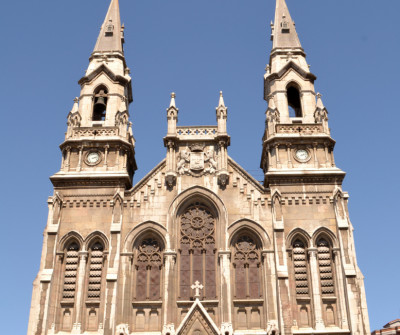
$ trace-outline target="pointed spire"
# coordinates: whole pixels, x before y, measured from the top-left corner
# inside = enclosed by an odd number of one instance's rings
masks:
[[[321,110],[323,110],[325,107],[323,103],[321,97],[323,96],[319,93],[317,93],[317,102],[316,107],[320,109]]]
[[[276,0],[276,6],[275,19],[273,27],[272,35],[273,43],[273,49],[278,48],[301,48],[301,44],[297,33],[295,28],[295,24],[291,17],[287,6],[285,0]]]
[[[72,114],[78,112],[79,112],[79,107],[78,102],[79,104],[79,98],[77,97],[74,99],[74,103],[72,108],[70,112]]]
[[[119,4],[119,0],[111,0],[109,8],[103,24],[101,28],[99,36],[93,52],[110,52],[114,51],[123,53],[123,27],[121,27]]]
[[[171,94],[170,109],[171,107],[176,108],[176,104],[175,99],[176,95],[173,91]]]
[[[223,97],[223,93],[221,90],[220,93],[219,103],[218,107],[226,107],[224,101]]]

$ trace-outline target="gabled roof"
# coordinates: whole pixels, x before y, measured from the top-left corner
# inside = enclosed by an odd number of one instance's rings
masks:
[[[317,78],[315,75],[310,72],[307,72],[297,64],[293,61],[289,61],[286,65],[282,67],[279,71],[271,74],[264,79],[267,81],[269,81],[282,78],[290,69],[292,69],[305,79],[311,80],[312,82],[316,80]]]

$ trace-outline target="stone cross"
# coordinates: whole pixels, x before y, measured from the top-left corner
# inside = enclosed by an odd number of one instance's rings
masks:
[[[200,290],[202,290],[204,288],[203,285],[201,285],[199,281],[196,281],[194,285],[191,286],[191,288],[195,290],[195,294],[194,296],[195,298],[199,298],[200,296]]]

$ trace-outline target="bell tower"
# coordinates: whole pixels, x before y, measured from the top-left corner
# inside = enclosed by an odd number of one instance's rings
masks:
[[[310,67],[306,60],[306,55],[300,43],[296,30],[295,24],[291,17],[287,6],[284,0],[278,0],[276,5],[275,22],[271,23],[273,47],[264,77],[264,98],[268,103],[268,108],[266,114],[266,128],[263,140],[263,151],[261,167],[265,174],[264,182],[266,186],[272,185],[282,180],[296,179],[300,175],[311,180],[322,176],[329,177],[333,183],[341,182],[345,174],[335,166],[333,151],[335,141],[331,138],[328,123],[327,111],[322,102],[321,95],[315,92],[314,83],[316,76],[310,72]]]
[[[89,60],[89,65],[83,78],[78,81],[81,87],[80,97],[75,99],[73,107],[67,118],[67,130],[65,140],[60,147],[63,154],[61,170],[50,178],[55,187],[78,187],[83,184],[87,185],[132,187],[133,172],[137,169],[135,159],[135,142],[129,120],[129,105],[132,101],[132,92],[130,71],[126,64],[123,50],[124,36],[124,26],[121,25],[118,0],[112,0],[99,35],[93,52]]]

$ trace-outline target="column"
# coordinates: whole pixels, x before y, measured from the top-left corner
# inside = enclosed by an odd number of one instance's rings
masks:
[[[86,272],[86,268],[88,253],[85,251],[81,251],[79,254],[79,263],[77,281],[77,293],[75,303],[76,308],[75,309],[75,321],[73,324],[73,328],[72,333],[79,334],[81,330],[82,316],[82,308],[85,294],[84,289],[84,285]]]
[[[107,145],[109,144],[105,145],[105,150],[104,159],[104,163],[103,165],[106,169],[107,171],[107,165],[108,155],[109,145]]]
[[[320,286],[319,277],[319,271],[317,261],[317,248],[309,248],[308,253],[310,260],[310,267],[312,287],[312,297],[314,306],[315,320],[315,329],[320,330],[325,329],[325,326],[323,320],[321,302]]]
[[[343,276],[343,272],[341,264],[340,249],[336,247],[333,251],[335,265],[335,269],[337,282],[337,301],[339,313],[338,317],[339,321],[339,327],[343,329],[348,329],[347,313],[345,301],[344,286]]]

